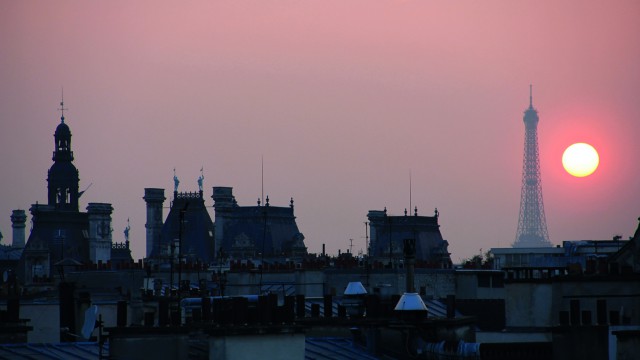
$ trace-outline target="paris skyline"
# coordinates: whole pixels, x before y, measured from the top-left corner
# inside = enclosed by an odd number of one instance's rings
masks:
[[[0,57],[0,164],[3,176],[0,192],[0,226],[4,244],[11,243],[11,210],[46,202],[46,179],[53,149],[53,133],[60,120],[59,105],[62,87],[81,191],[93,184],[81,199],[81,211],[90,201],[113,204],[113,241],[123,242],[127,219],[131,219],[131,239],[134,258],[144,257],[145,231],[144,187],[160,187],[171,197],[175,167],[182,191],[198,191],[197,179],[203,167],[205,199],[210,207],[212,186],[232,186],[239,205],[253,205],[262,194],[261,167],[264,158],[264,192],[275,206],[287,206],[293,196],[298,224],[310,252],[320,252],[323,242],[331,254],[348,249],[352,238],[355,252],[364,248],[366,211],[387,207],[390,214],[401,215],[409,205],[409,180],[411,175],[411,203],[424,216],[439,208],[441,231],[456,262],[492,247],[509,247],[515,239],[519,209],[524,132],[522,116],[529,104],[529,84],[533,84],[533,104],[539,114],[538,134],[543,195],[550,241],[557,246],[564,240],[628,238],[635,230],[640,213],[637,159],[640,145],[636,139],[640,129],[636,107],[640,77],[639,5],[631,0],[612,3],[602,1],[450,3],[409,1],[298,2],[252,1],[225,3],[117,2],[93,3],[66,1],[54,3],[0,3],[0,38],[5,56]],[[581,141],[595,145],[602,162],[594,174],[580,180],[564,172],[560,159],[566,146]]]

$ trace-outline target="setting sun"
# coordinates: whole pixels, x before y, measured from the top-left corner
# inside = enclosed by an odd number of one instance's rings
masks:
[[[562,158],[562,162],[563,166],[568,173],[576,177],[585,177],[592,174],[597,168],[599,164],[599,155],[593,146],[585,143],[575,143],[567,148],[564,152]]]

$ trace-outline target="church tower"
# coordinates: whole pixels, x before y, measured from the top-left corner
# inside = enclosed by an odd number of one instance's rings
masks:
[[[64,103],[60,102],[62,111],[61,122],[57,127],[54,134],[55,142],[55,147],[52,160],[55,162],[48,171],[48,204],[58,210],[79,212],[79,207],[78,201],[79,195],[79,175],[78,171],[72,162],[74,158],[71,148],[71,132],[69,127],[64,121]]]

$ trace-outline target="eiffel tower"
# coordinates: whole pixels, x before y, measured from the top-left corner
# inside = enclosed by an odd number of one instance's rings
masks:
[[[530,103],[529,108],[525,110],[523,119],[525,126],[525,135],[522,178],[521,198],[518,225],[516,237],[513,247],[539,247],[552,246],[549,240],[545,216],[542,193],[537,133],[537,127],[539,120],[538,114],[532,103],[532,88],[530,84]]]

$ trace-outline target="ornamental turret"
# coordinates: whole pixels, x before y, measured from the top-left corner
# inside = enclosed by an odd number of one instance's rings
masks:
[[[48,204],[52,206],[57,210],[68,211],[79,211],[78,199],[79,197],[79,175],[78,171],[72,162],[74,158],[71,149],[71,132],[69,127],[65,122],[63,102],[60,102],[62,111],[61,122],[57,127],[54,134],[55,142],[55,147],[52,160],[55,162],[48,171]]]

